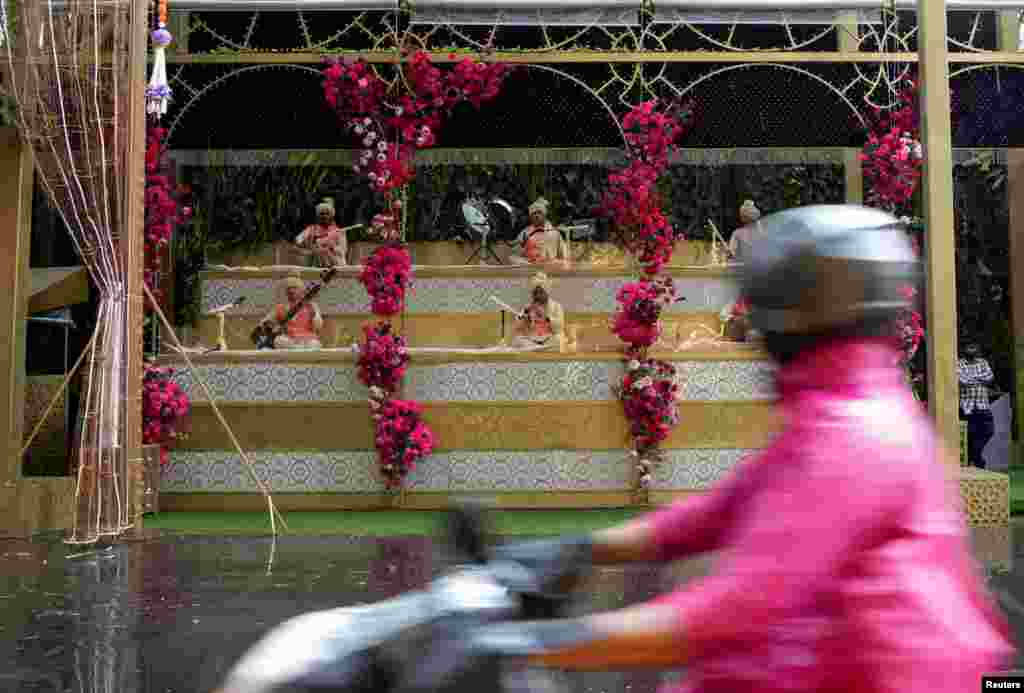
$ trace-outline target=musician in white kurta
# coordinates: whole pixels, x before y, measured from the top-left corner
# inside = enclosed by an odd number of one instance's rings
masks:
[[[556,261],[560,259],[568,261],[569,257],[568,246],[561,233],[547,220],[548,202],[542,197],[529,206],[530,225],[523,230],[516,240],[521,249],[521,254],[511,256],[510,261],[516,264],[542,264]]]
[[[565,314],[561,304],[550,298],[551,280],[543,273],[538,273],[531,279],[531,303],[524,309],[522,317],[518,317],[513,331],[514,337],[514,345],[521,348],[531,348],[542,346],[561,349],[565,339]]]

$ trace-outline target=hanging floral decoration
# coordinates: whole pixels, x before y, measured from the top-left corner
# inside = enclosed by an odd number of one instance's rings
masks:
[[[457,62],[451,70],[443,71],[432,64],[429,54],[418,50],[403,62],[400,77],[391,83],[384,82],[373,67],[363,60],[331,60],[323,72],[323,89],[326,102],[335,111],[342,123],[363,145],[355,169],[356,173],[365,173],[375,190],[383,192],[393,191],[411,181],[415,174],[413,162],[416,150],[436,145],[439,131],[454,108],[467,101],[477,108],[496,97],[511,69],[503,63],[483,63],[467,57]]]
[[[392,332],[390,322],[382,321],[372,325],[363,325],[364,340],[358,356],[358,376],[361,382],[368,387],[375,387],[390,395],[397,392],[405,373],[409,360],[406,338]]]
[[[144,366],[143,381],[142,416],[143,426],[143,444],[160,444],[160,465],[167,464],[169,448],[178,439],[182,437],[181,426],[183,420],[191,410],[190,400],[186,392],[172,380],[174,369],[158,367],[147,362]]]
[[[418,461],[432,453],[435,444],[434,435],[422,420],[422,405],[412,401],[392,398],[381,388],[371,388],[370,405],[376,431],[375,442],[378,453],[379,468],[386,487],[391,490],[400,488],[407,475],[414,470]]]
[[[630,360],[620,387],[615,388],[617,397],[623,404],[624,413],[629,423],[631,442],[630,459],[635,465],[636,491],[645,492],[649,489],[654,466],[661,458],[660,444],[667,439],[672,429],[679,422],[679,406],[680,390],[675,367],[667,362],[644,358]]]
[[[611,330],[621,339],[629,345],[630,356],[636,356],[657,342],[661,334],[660,316],[664,308],[677,300],[678,296],[671,276],[655,279],[644,279],[626,284],[619,289],[616,295],[619,308],[612,320]]]
[[[386,244],[376,249],[367,260],[360,275],[360,281],[368,292],[371,302],[371,312],[376,315],[389,317],[400,313],[404,306],[406,292],[412,286],[412,265],[410,253],[406,247],[398,244]]]
[[[920,116],[918,108],[918,87],[916,82],[908,79],[898,86],[897,97],[898,106],[888,110],[874,109],[867,135],[867,140],[860,155],[864,179],[868,190],[866,203],[899,214],[911,203],[922,175],[923,159],[920,130]]]
[[[163,297],[160,281],[163,251],[169,244],[176,226],[189,220],[192,212],[191,207],[181,205],[178,195],[172,185],[172,177],[164,139],[166,133],[164,129],[152,123],[147,129],[147,143],[145,155],[144,250],[144,279],[147,286],[158,300]]]
[[[677,140],[692,127],[694,116],[693,104],[653,100],[642,103],[630,110],[621,121],[626,140],[628,163],[624,168],[612,172],[608,178],[608,188],[597,211],[612,220],[622,246],[634,256],[646,274],[655,275],[670,261],[675,242],[682,237],[671,225],[661,209],[661,201],[656,189],[657,179],[667,169],[671,153],[675,150]]]

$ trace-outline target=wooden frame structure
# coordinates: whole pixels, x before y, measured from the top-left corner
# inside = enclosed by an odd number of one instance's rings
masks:
[[[528,51],[505,50],[498,46],[487,59],[554,69],[575,64],[602,64],[633,67],[632,77],[620,75],[616,88],[625,88],[638,73],[642,90],[655,83],[644,76],[646,68],[675,63],[716,63],[725,66],[770,65],[810,74],[804,67],[817,64],[848,64],[870,66],[919,64],[923,85],[923,138],[926,152],[925,213],[930,239],[927,260],[929,367],[932,415],[949,445],[955,449],[958,440],[956,362],[956,291],[951,168],[953,163],[949,114],[949,77],[978,69],[1024,69],[1024,55],[1017,47],[1018,13],[1009,9],[998,14],[1000,44],[995,51],[976,48],[971,42],[948,36],[946,0],[918,0],[918,52],[863,50],[856,13],[840,13],[835,20],[837,51],[806,51],[792,45],[773,50],[750,50],[718,41],[718,49],[684,52],[665,50],[637,50],[624,43],[612,50],[593,50],[578,46]],[[21,462],[15,453],[23,434],[16,410],[25,384],[23,370],[25,297],[32,179],[30,164],[15,140],[5,141],[0,164],[8,172],[0,189],[9,230],[9,246],[1,273],[11,285],[4,294],[2,339],[7,398],[3,410],[9,453],[0,471],[0,531],[24,532],[68,526],[62,498],[70,497],[70,480],[38,481],[21,477]],[[230,65],[239,70],[276,66],[311,66],[337,50],[314,46],[287,52],[258,52],[248,48],[248,38],[234,50],[201,54],[189,53],[190,16],[180,12],[171,16],[171,29],[178,39],[168,58],[173,85],[184,101],[197,97],[199,90],[185,82],[174,83],[177,68],[200,64]],[[1009,154],[1009,196],[1011,207],[1011,266],[1024,265],[1024,154],[1016,149]],[[1024,298],[1013,301],[1018,403],[1024,395]],[[138,167],[132,174],[142,184],[144,113],[141,105],[133,115],[133,140]],[[392,64],[398,59],[395,49],[346,53],[375,63]],[[140,99],[144,83],[141,54],[130,77]],[[137,281],[141,283],[142,257],[137,245],[128,255]],[[1011,277],[1013,297],[1024,297],[1024,278],[1017,272]],[[141,430],[138,399],[133,399],[128,427]],[[129,287],[133,315],[141,321],[141,295]],[[139,434],[130,438],[129,460],[141,458]],[[133,238],[141,238],[141,213],[132,210],[135,227],[127,230]],[[141,330],[132,333],[129,349],[141,354]],[[437,62],[451,61],[451,48],[432,50]],[[140,388],[141,366],[131,368],[130,388]],[[856,176],[848,172],[848,186],[857,190]],[[1024,433],[1024,417],[1018,417],[1019,433]],[[846,160],[852,162],[856,155],[847,152]],[[459,51],[476,50],[468,44]],[[43,489],[26,495],[26,489]]]

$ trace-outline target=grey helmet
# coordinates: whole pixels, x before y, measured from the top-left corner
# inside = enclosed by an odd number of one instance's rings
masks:
[[[742,292],[750,307],[749,319],[752,327],[762,332],[780,335],[824,335],[862,324],[878,324],[894,317],[908,305],[901,289],[919,276],[918,262],[898,219],[885,211],[854,205],[818,205],[782,211],[760,219],[762,232],[751,244],[750,255],[743,269]]]

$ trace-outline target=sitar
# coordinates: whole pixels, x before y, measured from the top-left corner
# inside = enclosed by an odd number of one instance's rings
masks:
[[[251,338],[257,350],[274,349],[274,342],[277,337],[285,333],[287,325],[306,304],[320,292],[322,288],[332,280],[338,273],[338,267],[330,267],[322,273],[319,281],[313,283],[295,305],[290,308],[282,320],[278,321],[276,325],[269,322],[260,323],[251,334]]]

